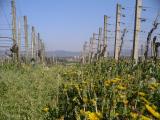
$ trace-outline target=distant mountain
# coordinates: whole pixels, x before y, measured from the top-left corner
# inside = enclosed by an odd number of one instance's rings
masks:
[[[80,52],[74,52],[62,50],[59,50],[55,51],[47,51],[46,54],[48,57],[53,57],[51,56],[60,57],[67,57],[80,56]],[[131,49],[123,49],[121,53],[121,56],[131,56]],[[109,56],[113,56],[114,55],[114,51],[110,50],[109,52]],[[141,56],[141,51],[139,48],[139,56]],[[149,56],[151,54],[151,50],[149,48]]]
[[[49,57],[53,56],[58,57],[66,57],[79,56],[80,54],[80,52],[74,52],[61,50],[56,50],[58,51],[50,51],[46,52],[46,55]]]

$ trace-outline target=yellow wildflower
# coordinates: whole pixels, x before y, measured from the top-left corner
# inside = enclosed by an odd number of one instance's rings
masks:
[[[126,95],[120,94],[119,95],[121,99],[125,99],[126,97]]]
[[[142,99],[146,104],[150,104],[150,102],[143,97],[140,97],[141,101]]]
[[[138,92],[138,95],[143,97],[146,96],[146,93],[142,92]]]
[[[105,86],[108,87],[111,85],[109,83],[105,83]]]
[[[99,120],[99,119],[95,113],[92,113],[88,114],[88,120]]]
[[[120,81],[122,79],[118,78],[113,78],[115,79],[107,80],[105,82],[106,87],[107,86],[112,83],[116,83]]]
[[[44,107],[42,111],[47,112],[50,110],[48,109],[50,108],[46,107],[45,108]]]
[[[87,115],[87,119],[90,120],[100,120],[102,118],[102,114],[99,112],[93,112],[87,111],[86,113]]]
[[[138,114],[133,112],[130,113],[130,114],[132,118],[136,119],[138,116]]]
[[[141,115],[141,120],[152,120],[150,118],[143,115]]]
[[[146,105],[145,104],[146,108],[155,118],[160,119],[160,113],[156,112],[152,107],[147,104]]]
[[[105,84],[110,84],[111,82],[111,80],[107,80],[106,79]]]
[[[126,87],[121,86],[123,85],[119,85],[116,87],[120,90],[126,90]]]
[[[111,81],[112,83],[116,83],[120,81],[120,79],[112,79]]]
[[[121,80],[121,78],[122,77],[118,76],[114,79],[119,80]]]
[[[150,85],[149,88],[154,91],[155,89],[156,91],[156,88]]]
[[[154,86],[152,87],[156,88],[160,85],[157,83],[152,83],[151,86]]]
[[[152,120],[150,118],[143,115],[138,115],[138,113],[131,112],[130,114],[133,119],[135,119],[139,118],[141,120]]]

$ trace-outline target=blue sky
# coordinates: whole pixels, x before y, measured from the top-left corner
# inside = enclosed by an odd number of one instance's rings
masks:
[[[130,32],[127,34],[127,38],[125,42],[125,48],[130,48],[132,45],[132,43],[128,41],[133,39],[133,34],[134,12],[135,0],[16,0],[17,6],[17,16],[20,16],[21,22],[23,14],[28,16],[29,27],[33,25],[35,26],[37,31],[40,32],[41,36],[45,42],[47,50],[63,50],[76,51],[80,51],[84,42],[89,40],[93,32],[98,32],[98,28],[103,26],[103,16],[106,15],[110,16],[109,23],[113,24],[107,29],[114,31],[116,4],[117,2],[127,9],[122,14],[126,14],[126,18],[122,18],[122,22],[126,22],[126,26]],[[146,23],[142,23],[142,29],[145,29],[146,32],[150,30],[151,24],[157,13],[155,5],[154,0],[143,0],[143,6],[147,7],[147,11],[142,13],[142,17],[147,18],[148,21]],[[114,33],[107,35],[112,38],[108,40],[109,49],[113,49],[114,39]],[[8,20],[11,16],[8,14],[10,9],[9,2],[9,0],[5,0],[8,1],[7,3],[4,3],[9,6],[8,8],[3,6],[6,11],[7,16]],[[143,38],[139,43],[144,43],[145,38],[147,34],[141,34],[140,38]],[[122,24],[122,30],[124,27]]]

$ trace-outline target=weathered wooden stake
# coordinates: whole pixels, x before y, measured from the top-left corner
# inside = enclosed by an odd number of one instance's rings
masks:
[[[85,64],[87,60],[86,61],[87,55],[87,42],[85,42],[83,46],[83,55],[82,60],[83,58],[82,62],[83,60],[83,64]]]
[[[100,26],[99,30],[98,39],[97,52],[97,61],[99,58],[99,54],[101,53],[102,47],[102,28]]]
[[[16,19],[16,13],[15,0],[13,0],[11,1],[12,13],[12,34],[13,44],[16,44],[17,40],[17,32]]]
[[[18,53],[17,38],[17,32],[16,17],[16,9],[15,0],[13,0],[11,1],[12,15],[12,36],[13,44],[11,50],[13,57],[14,61],[16,61],[17,60],[18,62]]]
[[[44,65],[45,61],[45,48],[44,41],[43,43],[41,39],[41,43],[42,53],[42,62]]]
[[[120,39],[121,41],[120,36],[120,26],[121,12],[121,5],[119,4],[117,4],[116,17],[116,24],[115,37],[115,42],[114,53],[114,57],[116,61],[119,59],[120,43]]]
[[[96,33],[93,33],[93,37],[92,46],[93,57],[96,53],[95,52],[96,47],[95,49],[96,39]]]
[[[36,40],[35,33],[35,29],[32,25],[32,34],[31,32],[32,36],[31,43],[31,47],[32,55],[31,55],[34,60],[35,58],[35,38]]]
[[[138,41],[139,43],[139,37],[140,25],[141,21],[140,17],[141,17],[142,4],[142,0],[136,0],[135,16],[135,24],[134,31],[133,46],[133,57],[132,57],[134,61],[135,59],[136,65],[138,62],[138,56],[139,46]]]
[[[37,48],[37,60],[40,60],[40,64],[42,61],[42,51],[41,44],[40,33],[38,33]]]
[[[89,49],[89,61],[87,62],[91,63],[92,62],[93,50],[93,37],[90,38]]]
[[[18,43],[17,41],[18,45],[18,58],[20,62],[21,56],[21,22],[19,18],[18,25]]]
[[[28,53],[29,55],[28,50],[29,50],[28,47],[29,47],[28,44],[28,29],[27,16],[24,16],[24,32],[25,46],[25,56],[27,57],[25,57],[28,62]]]
[[[108,53],[107,48],[107,24],[108,18],[105,14],[104,16],[104,26],[103,39],[103,49],[105,49],[104,56],[105,57],[107,57],[107,51]]]

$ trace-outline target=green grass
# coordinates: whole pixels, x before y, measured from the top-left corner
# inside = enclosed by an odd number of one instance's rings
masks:
[[[31,66],[27,66],[23,65],[22,67],[17,67],[13,65],[3,65],[5,66],[0,66],[0,116],[0,120],[39,120],[43,119],[44,114],[42,110],[53,98],[53,103],[55,103],[54,100],[53,96],[58,93],[57,92],[58,86],[58,82],[56,81],[60,80],[57,76],[58,70],[62,69],[60,67],[48,68],[44,68],[40,66],[32,68]]]

